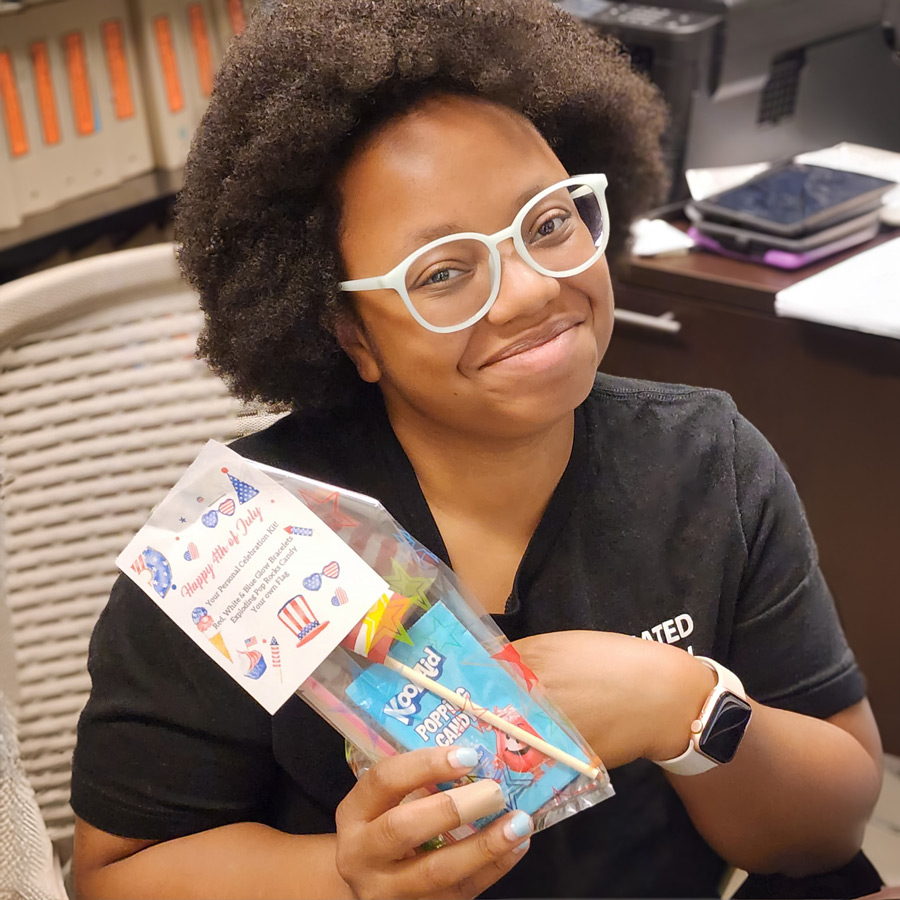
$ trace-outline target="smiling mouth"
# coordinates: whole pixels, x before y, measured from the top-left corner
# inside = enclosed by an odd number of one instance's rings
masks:
[[[502,361],[545,345],[567,331],[581,324],[583,320],[575,320],[568,319],[559,321],[547,328],[510,344],[484,362],[480,368],[485,368]]]

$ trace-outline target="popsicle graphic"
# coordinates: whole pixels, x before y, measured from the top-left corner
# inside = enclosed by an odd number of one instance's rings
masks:
[[[212,645],[230,661],[233,661],[229,652],[220,633],[206,634],[214,625],[212,618],[205,607],[196,607],[192,612],[192,620],[200,632],[205,634]]]

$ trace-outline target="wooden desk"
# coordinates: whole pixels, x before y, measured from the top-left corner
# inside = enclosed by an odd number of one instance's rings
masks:
[[[731,393],[739,408],[769,439],[783,459],[797,485],[818,544],[823,571],[832,589],[847,636],[867,677],[871,699],[887,751],[900,755],[900,341],[774,316],[775,292],[848,256],[853,251],[794,274],[696,251],[688,256],[656,260],[632,259],[615,280],[616,307],[654,316],[669,314],[682,326],[677,333],[619,321],[601,369],[612,374],[719,388]],[[895,231],[881,236],[866,247],[900,235]]]

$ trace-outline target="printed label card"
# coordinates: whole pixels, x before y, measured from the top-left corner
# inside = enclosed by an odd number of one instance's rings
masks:
[[[274,714],[379,600],[389,598],[393,589],[299,499],[243,457],[219,443],[210,441],[117,559],[117,564],[205,653],[247,690],[268,712]]]

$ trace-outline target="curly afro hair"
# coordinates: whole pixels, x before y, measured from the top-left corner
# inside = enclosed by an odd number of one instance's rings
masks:
[[[199,293],[206,320],[198,350],[238,397],[307,411],[326,410],[360,402],[362,382],[333,335],[337,315],[351,305],[338,286],[344,275],[337,247],[339,220],[335,183],[344,163],[372,130],[438,92],[474,95],[513,108],[535,124],[569,172],[606,172],[612,229],[608,253],[613,262],[626,246],[629,221],[664,195],[666,177],[659,144],[666,120],[665,107],[653,85],[631,69],[628,55],[614,40],[596,34],[547,0],[281,0],[254,14],[245,32],[233,42],[216,77],[213,95],[193,142],[176,211],[176,236],[183,275]]]

